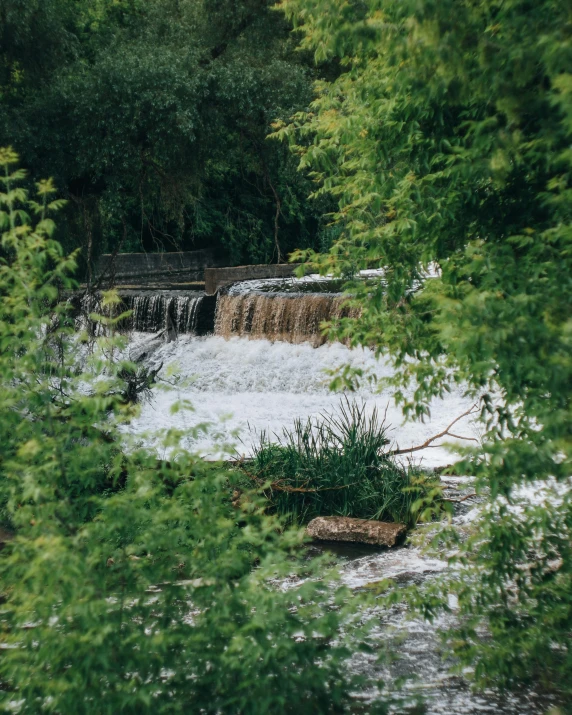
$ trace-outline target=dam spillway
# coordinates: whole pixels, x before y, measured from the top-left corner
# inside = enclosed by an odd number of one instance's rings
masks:
[[[243,282],[233,290],[224,290],[216,296],[207,296],[202,291],[142,290],[119,291],[119,304],[103,309],[100,294],[85,294],[77,307],[78,312],[88,323],[91,313],[115,316],[129,312],[117,327],[126,332],[155,333],[162,330],[168,331],[171,339],[179,334],[200,335],[214,334],[224,338],[242,337],[299,344],[307,342],[316,348],[328,341],[322,330],[323,323],[357,315],[357,309],[347,306],[347,298],[340,293],[312,292],[301,290],[263,290],[258,284],[252,289]],[[101,329],[93,323],[93,330]]]
[[[348,307],[347,298],[340,293],[344,282],[340,279],[310,275],[299,278],[292,276],[296,267],[291,264],[220,267],[220,261],[206,250],[173,254],[121,254],[101,257],[97,269],[98,283],[102,288],[115,286],[120,302],[102,307],[102,292],[89,290],[73,298],[75,313],[94,335],[106,328],[88,316],[96,314],[112,317],[128,313],[115,327],[124,332],[150,332],[167,331],[169,341],[180,334],[199,335],[215,334],[224,338],[243,337],[298,344],[308,342],[315,348],[328,341],[322,332],[322,325],[346,317],[357,317],[357,309]],[[202,277],[204,282],[198,291],[192,281]]]
[[[347,299],[339,294],[315,293],[277,293],[251,292],[236,294],[222,294],[218,297],[214,330],[215,334],[224,338],[239,337],[296,343],[308,342],[316,347],[325,343],[328,339],[322,334],[322,323],[345,317],[355,317],[357,310],[346,306]]]

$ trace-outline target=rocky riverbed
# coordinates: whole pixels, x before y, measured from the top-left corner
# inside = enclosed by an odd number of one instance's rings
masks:
[[[127,428],[134,438],[146,440],[157,429],[173,427],[188,432],[186,447],[210,458],[249,453],[258,434],[264,430],[270,435],[292,425],[293,419],[335,411],[340,398],[328,390],[328,373],[345,364],[382,378],[391,374],[390,367],[367,350],[351,350],[340,344],[327,344],[320,347],[238,338],[180,336],[176,341],[160,345],[145,362],[151,370],[163,364],[159,374],[168,390],[154,389],[153,400],[143,405],[141,416]],[[376,680],[385,680],[388,690],[401,678],[408,678],[402,692],[406,701],[394,706],[391,712],[449,715],[492,713],[504,715],[545,715],[554,703],[550,696],[530,690],[504,696],[491,690],[478,693],[470,691],[470,677],[451,676],[451,658],[440,642],[439,630],[451,623],[454,613],[432,623],[413,617],[402,604],[372,615],[376,620],[374,635],[381,648],[387,646],[396,657],[390,664],[378,665],[376,654],[355,656],[349,665]],[[355,590],[390,577],[398,587],[434,579],[448,567],[444,554],[429,555],[410,542],[389,550],[352,544],[312,545],[310,553],[326,551],[334,555],[345,583]],[[445,427],[471,404],[460,390],[432,403],[432,418],[423,423],[403,423],[399,408],[392,401],[389,391],[374,392],[368,382],[354,395],[370,407],[386,411],[390,439],[401,447],[419,444]],[[476,522],[479,508],[470,478],[441,477],[451,499],[465,499],[455,504],[454,522],[460,530]],[[433,469],[455,460],[445,445],[416,452],[416,464]],[[458,433],[478,439],[478,427],[467,417],[455,427]],[[170,408],[178,399],[191,403],[194,409],[174,412]],[[379,693],[370,690],[359,694],[366,709]],[[136,352],[149,335],[134,335],[130,348]],[[420,697],[425,705],[415,705]]]
[[[371,678],[383,680],[386,685],[385,692],[371,690],[358,695],[365,705],[384,695],[389,696],[398,680],[405,678],[405,685],[396,695],[401,701],[390,707],[390,712],[401,715],[480,715],[484,713],[499,715],[545,715],[556,703],[554,696],[529,689],[503,695],[491,689],[484,691],[472,691],[469,671],[465,677],[450,674],[454,662],[443,645],[439,632],[454,624],[454,601],[451,614],[440,616],[433,624],[414,616],[403,603],[371,615],[377,621],[371,636],[393,656],[389,663],[379,665],[377,653],[354,655],[350,666]],[[438,555],[428,555],[421,546],[415,546],[410,543],[389,549],[381,549],[355,544],[311,544],[310,553],[316,554],[326,551],[333,555],[339,565],[343,582],[353,590],[360,590],[384,579],[391,579],[397,588],[413,584],[421,585],[437,577],[448,568],[447,562]],[[479,498],[469,498],[457,504],[453,521],[460,530],[478,522]],[[459,498],[474,493],[471,478],[442,477],[448,498]]]

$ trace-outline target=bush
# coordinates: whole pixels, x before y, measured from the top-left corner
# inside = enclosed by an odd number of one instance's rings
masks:
[[[278,519],[264,514],[264,501],[253,491],[239,511],[230,504],[229,485],[234,475],[219,465],[207,464],[178,448],[179,434],[171,432],[163,440],[171,458],[162,461],[145,449],[126,448],[117,425],[137,409],[123,400],[121,373],[131,364],[105,357],[121,351],[123,337],[99,336],[84,372],[78,373],[80,346],[65,304],[58,302],[59,289],[72,289],[73,258],[67,259],[50,236],[54,224],[47,218],[51,185],[44,183],[42,204],[32,202],[15,186],[23,173],[10,171],[16,155],[3,149],[0,160],[5,169],[1,219],[3,227],[0,276],[0,491],[16,536],[0,553],[3,653],[0,663],[0,680],[4,701],[20,713],[288,713],[343,712],[361,681],[349,672],[346,662],[350,653],[343,630],[356,646],[358,602],[330,576],[320,577],[324,562],[296,560],[303,538],[298,530],[285,530]],[[280,588],[281,580],[303,570],[305,578],[292,587]],[[33,228],[21,205],[39,212],[40,220]]]
[[[440,598],[444,612],[450,607],[449,589],[457,593],[460,626],[449,642],[482,684],[511,685],[537,677],[572,696],[572,596],[572,495],[539,505],[531,501],[520,506],[522,519],[513,519],[509,509],[519,490],[539,492],[539,483],[555,480],[569,493],[572,464],[572,117],[571,31],[569,5],[553,0],[403,0],[368,0],[343,6],[336,0],[283,0],[280,4],[300,27],[304,45],[320,60],[338,57],[343,70],[333,81],[320,83],[308,113],[297,115],[289,129],[277,125],[277,136],[289,136],[316,183],[316,194],[338,201],[331,221],[341,234],[326,255],[306,254],[306,270],[336,277],[365,268],[384,268],[384,280],[348,284],[358,319],[345,318],[328,333],[389,355],[396,369],[392,379],[407,412],[426,415],[430,401],[456,384],[481,397],[483,441],[461,468],[475,476],[491,497],[476,539],[454,546],[455,569]]]
[[[433,501],[437,502],[440,491],[437,483],[415,468],[403,468],[388,452],[387,428],[375,408],[368,417],[365,405],[346,399],[341,402],[337,415],[322,414],[318,419],[296,420],[292,430],[285,429],[275,444],[263,432],[255,449],[253,464],[243,465],[244,472],[259,485],[266,484],[266,493],[275,511],[295,523],[304,523],[319,515],[336,515],[401,522],[412,525],[417,521],[421,505],[425,508]]]

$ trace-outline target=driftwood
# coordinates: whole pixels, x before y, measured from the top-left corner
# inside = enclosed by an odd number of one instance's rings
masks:
[[[471,498],[479,496],[476,492],[474,493],[470,494],[457,498],[459,499],[442,498],[441,500],[446,502],[453,503],[458,503],[463,502],[468,499]]]
[[[125,386],[121,393],[122,401],[127,404],[134,404],[146,398],[150,393],[152,385],[156,382],[157,375],[162,368],[163,362],[155,369],[148,369],[142,366],[136,370],[129,368],[124,368],[119,371],[118,376],[124,381]]]
[[[363,543],[378,546],[392,547],[398,543],[407,531],[407,525],[400,523],[392,523],[338,516],[317,517],[310,521],[306,529],[307,535],[316,541],[330,541]]]

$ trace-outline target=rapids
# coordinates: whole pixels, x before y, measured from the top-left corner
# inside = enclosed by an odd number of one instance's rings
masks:
[[[338,342],[314,347],[308,342],[296,343],[213,335],[202,337],[182,334],[177,339],[161,344],[145,361],[150,368],[163,364],[152,400],[142,406],[141,415],[125,428],[134,438],[153,443],[152,431],[171,427],[186,431],[184,446],[209,458],[250,453],[258,432],[277,433],[292,424],[293,420],[336,410],[341,396],[328,391],[328,372],[345,364],[380,377],[391,375],[390,366],[367,349],[351,350]],[[464,678],[449,675],[450,662],[441,649],[437,627],[448,625],[445,618],[434,624],[411,618],[401,605],[386,612],[379,614],[374,637],[381,643],[390,643],[390,650],[399,657],[387,666],[376,663],[375,648],[370,656],[353,656],[348,666],[376,680],[381,677],[390,686],[398,677],[414,677],[403,690],[409,704],[389,709],[399,715],[416,712],[428,715],[477,715],[485,712],[506,715],[540,715],[550,707],[551,700],[528,690],[504,697],[493,691],[473,694]],[[447,567],[446,559],[429,558],[413,545],[385,550],[338,545],[336,552],[343,582],[353,589],[390,577],[399,585],[435,578]],[[402,448],[421,443],[444,428],[471,405],[460,390],[432,403],[430,421],[403,424],[401,413],[388,392],[374,393],[367,382],[353,397],[366,402],[368,409],[384,410],[390,438]],[[450,463],[454,456],[443,446],[414,453],[414,461],[428,468]],[[461,529],[479,516],[473,499],[460,503],[455,520]],[[473,492],[469,480],[450,478],[444,480],[455,497]],[[478,439],[478,428],[468,417],[454,427],[456,433]],[[139,354],[150,334],[133,333],[130,344],[131,352]],[[379,693],[368,691],[359,694],[365,708]],[[172,406],[178,400],[188,401],[193,408],[174,412]],[[417,695],[426,700],[422,710],[413,708]],[[319,550],[330,547],[310,547]]]
[[[264,431],[271,435],[291,426],[295,418],[304,418],[336,410],[342,396],[329,390],[327,372],[348,364],[357,369],[383,377],[391,374],[391,368],[368,349],[350,349],[339,343],[325,344],[315,349],[308,343],[296,344],[234,337],[228,340],[220,336],[195,337],[182,334],[178,340],[163,344],[147,361],[149,367],[163,366],[159,374],[167,391],[155,388],[153,400],[142,406],[141,415],[127,428],[133,435],[170,427],[186,430],[185,446],[209,458],[222,456],[221,443],[228,452],[248,456],[259,432]],[[417,445],[444,429],[455,417],[467,410],[471,403],[458,390],[443,400],[433,400],[430,418],[424,422],[409,422],[404,425],[400,409],[392,400],[388,390],[375,395],[367,384],[352,396],[366,402],[368,410],[376,408],[383,414],[387,408],[386,422],[389,438],[401,448]],[[441,466],[453,460],[446,447],[435,447],[415,453],[415,461],[427,467]],[[458,433],[476,439],[475,429],[468,417],[457,426]],[[178,400],[188,401],[194,409],[172,413],[171,406]],[[134,334],[131,345],[134,352],[148,339],[148,335]],[[206,423],[212,424],[208,433],[191,434],[192,428]]]

